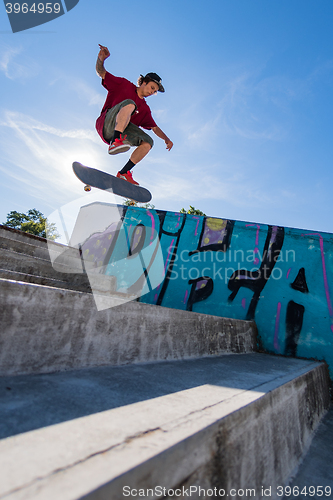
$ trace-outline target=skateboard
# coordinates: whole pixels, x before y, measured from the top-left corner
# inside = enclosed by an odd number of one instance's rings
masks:
[[[94,187],[103,190],[108,190],[114,194],[142,203],[149,202],[153,196],[151,194],[147,189],[118,178],[114,176],[96,169],[85,166],[78,162],[73,162],[72,167],[75,174],[81,182],[85,184],[84,190],[89,191]]]

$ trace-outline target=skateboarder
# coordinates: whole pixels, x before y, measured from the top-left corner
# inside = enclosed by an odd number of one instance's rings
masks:
[[[113,155],[129,150],[132,145],[136,147],[126,165],[117,173],[117,177],[137,185],[132,176],[131,169],[143,159],[153,146],[153,140],[142,128],[152,131],[166,143],[166,149],[171,150],[173,143],[157,125],[152,117],[150,109],[146,102],[145,98],[160,92],[165,92],[160,77],[155,73],[149,73],[145,76],[141,75],[136,86],[126,79],[114,76],[104,69],[104,62],[110,55],[108,48],[99,44],[100,49],[97,60],[96,67],[97,74],[102,78],[102,84],[108,92],[107,97],[99,117],[96,122],[96,128],[103,141],[109,144],[109,154]]]

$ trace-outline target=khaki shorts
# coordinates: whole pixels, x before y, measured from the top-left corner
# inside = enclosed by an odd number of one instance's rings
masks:
[[[108,110],[106,114],[103,129],[103,135],[106,141],[110,143],[111,139],[113,135],[116,121],[116,117],[121,108],[129,104],[134,104],[135,108],[134,113],[137,107],[133,100],[127,99],[116,105]],[[123,135],[127,135],[126,140],[131,146],[139,146],[143,141],[149,143],[152,147],[154,143],[153,139],[146,133],[140,128],[134,124],[130,122],[123,132]]]

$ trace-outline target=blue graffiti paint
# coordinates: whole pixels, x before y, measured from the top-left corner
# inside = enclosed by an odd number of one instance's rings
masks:
[[[117,235],[112,227],[114,245],[105,251],[108,256],[103,272],[117,277],[118,291],[123,292],[135,291],[141,302],[208,314],[241,319],[253,318],[256,322],[263,347],[269,352],[326,360],[333,376],[333,311],[332,307],[333,277],[333,235],[266,225],[142,209],[130,206],[125,212]]]

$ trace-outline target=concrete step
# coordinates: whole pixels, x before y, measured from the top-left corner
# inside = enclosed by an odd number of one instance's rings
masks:
[[[283,485],[310,442],[313,433],[329,405],[329,381],[326,365],[309,361],[252,353],[225,355],[199,359],[116,367],[102,367],[61,373],[0,378],[0,402],[2,413],[0,424],[0,466],[2,473],[0,497],[12,500],[74,500],[78,499],[119,500],[125,497],[171,498],[174,492],[180,498],[210,498],[216,487],[217,497],[249,498],[267,498],[264,493],[272,489],[269,498],[279,498],[277,487]]]
[[[67,277],[67,281],[42,276],[32,275],[20,272],[7,270],[5,269],[0,269],[0,278],[5,279],[37,284],[58,288],[70,289],[74,289],[78,291],[84,291],[91,294],[91,290],[89,282],[86,276],[81,275],[81,277],[76,275]]]
[[[60,272],[68,272],[83,273],[82,262],[79,249],[77,248],[70,247],[26,233],[3,226],[0,226],[0,250],[9,250],[18,254],[22,254],[27,255],[48,261],[52,261],[52,263],[59,262],[60,268],[57,270],[57,265],[53,265],[54,269]],[[66,269],[67,265],[70,269]]]
[[[78,271],[82,273],[81,257],[78,249],[70,247],[27,233],[2,226],[0,226],[0,249],[6,250],[10,250],[16,253],[28,255],[49,261],[50,261],[50,254],[53,261],[66,251],[67,257],[67,263],[70,257],[76,262]]]
[[[90,280],[83,268],[79,249],[69,247],[52,242],[27,233],[0,226],[0,278],[13,279],[26,282],[77,290],[80,291],[91,292]],[[102,276],[94,277],[94,284],[97,279],[96,289],[105,289]],[[110,281],[110,278],[106,278],[106,282]],[[85,266],[89,266],[89,261]]]
[[[256,327],[254,322],[234,320],[127,301],[129,297],[125,294],[109,293],[105,295],[92,294],[8,280],[0,279],[0,303],[2,307],[0,330],[0,375],[11,374],[46,372],[101,365],[115,365],[171,359],[178,359],[220,354],[224,352],[253,352],[256,348]],[[95,300],[105,300],[110,308],[99,311],[96,309]]]
[[[0,249],[5,249],[44,259],[54,261],[59,260],[60,264],[74,268],[76,272],[83,273],[82,262],[79,249],[58,243],[27,233],[4,226],[0,225]]]
[[[9,250],[28,255],[44,259],[49,260],[49,254],[48,249],[47,240],[23,232],[11,230],[0,225],[0,250]],[[59,252],[61,252],[62,245],[54,244],[55,248],[59,246]]]
[[[66,250],[71,250],[73,256],[75,256],[77,262],[81,261],[78,249],[71,248],[61,244],[27,233],[4,226],[0,226],[0,249],[7,250],[28,255],[50,261],[50,253],[54,256],[52,260],[54,260],[57,256],[61,254]],[[79,265],[80,272],[82,272],[82,266]]]
[[[89,281],[87,275],[68,272],[70,269],[63,265],[62,268],[63,272],[59,272],[62,270],[58,264],[57,270],[54,269],[50,261],[45,259],[9,250],[2,249],[0,253],[0,269],[3,271],[11,271],[18,274],[13,274],[14,279],[19,276],[21,276],[21,280],[31,282],[36,275],[35,283],[41,283],[40,278],[44,278],[58,282],[62,282],[66,288],[89,292],[91,292]],[[49,281],[50,285],[53,281]]]
[[[21,242],[29,242],[34,245],[38,245],[44,248],[47,244],[47,240],[44,238],[9,227],[8,226],[0,225],[0,237],[4,237]]]

